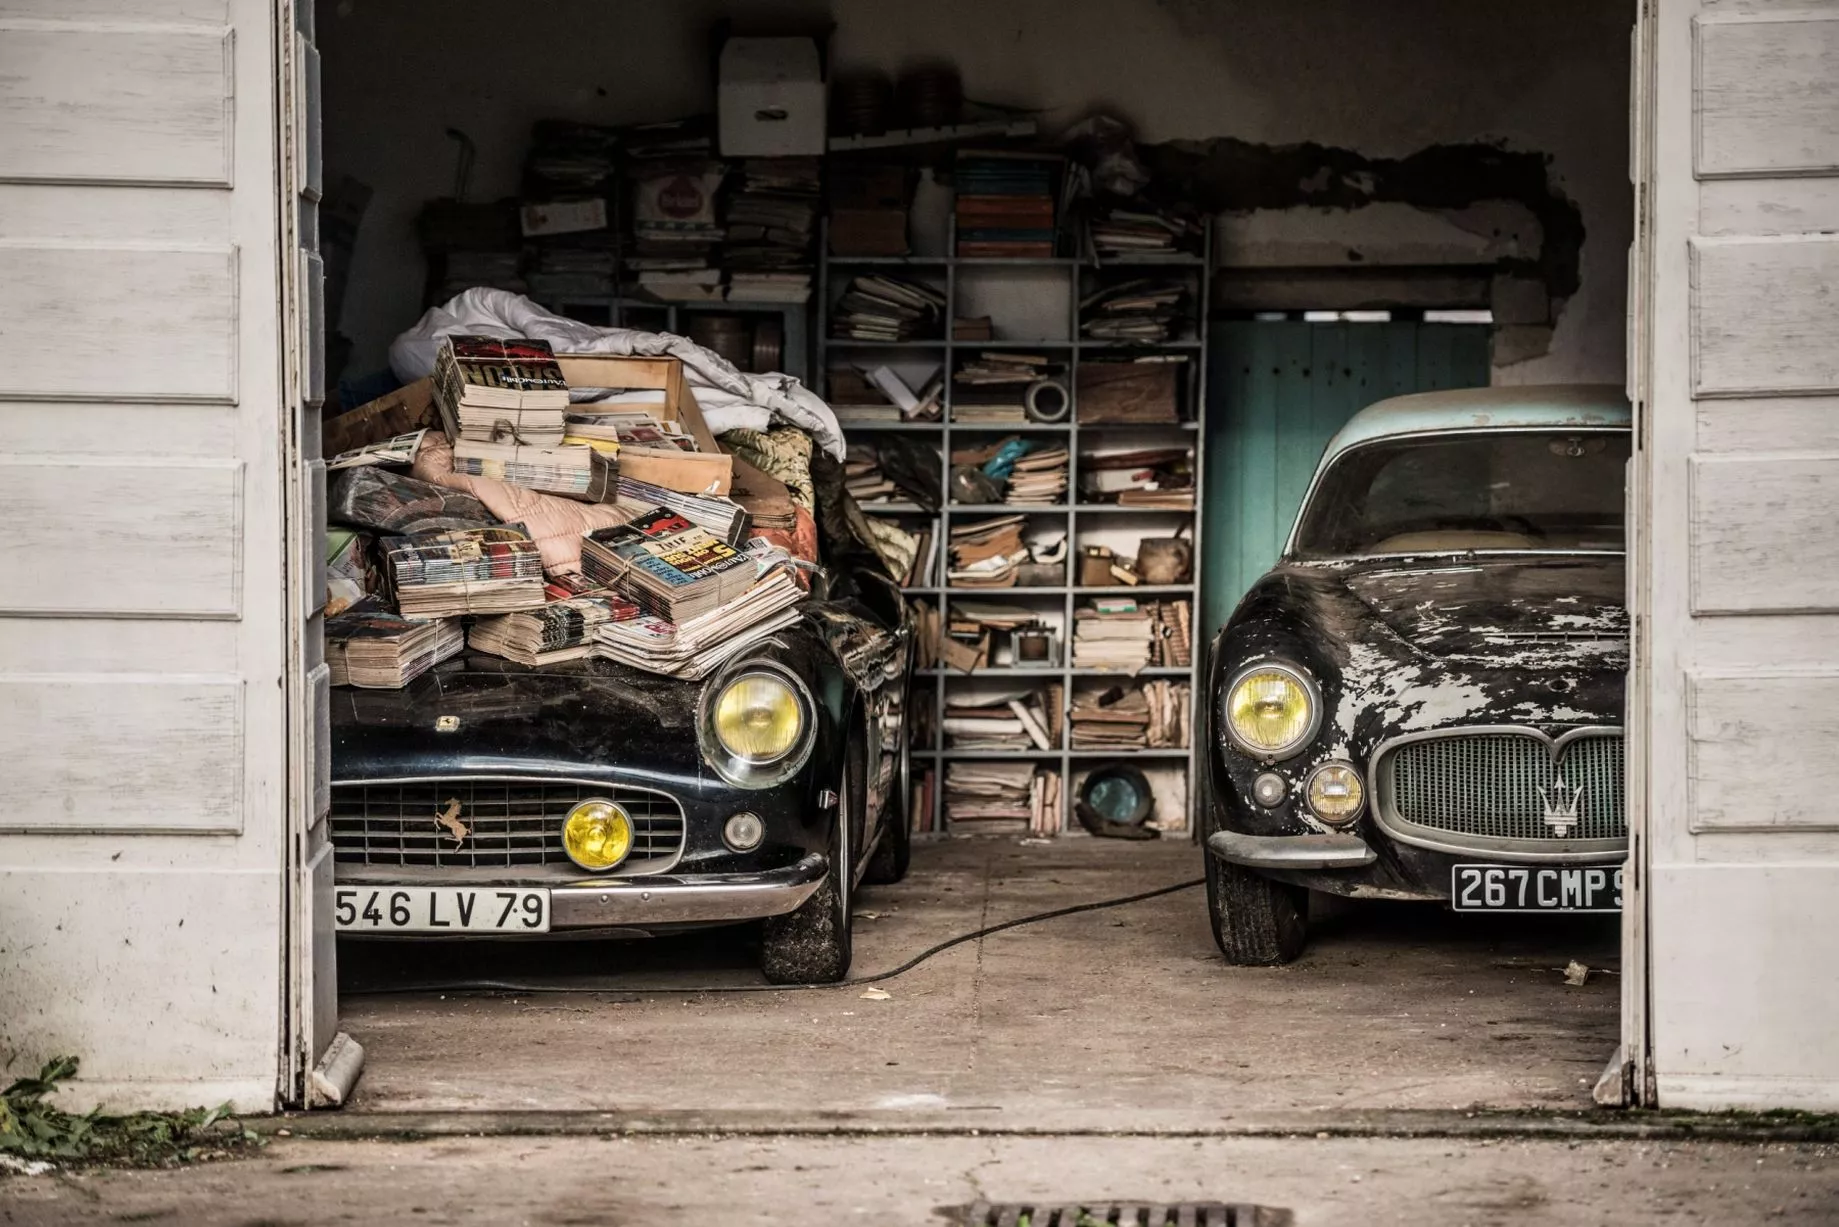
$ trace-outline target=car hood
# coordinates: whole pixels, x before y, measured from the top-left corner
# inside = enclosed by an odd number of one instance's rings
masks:
[[[703,684],[650,674],[606,660],[586,659],[532,669],[482,653],[466,652],[426,673],[400,690],[335,689],[331,698],[333,778],[338,781],[459,774],[578,774],[594,768],[640,765],[678,775],[697,772],[696,708]]]
[[[1522,559],[1493,557],[1468,560],[1411,560],[1352,568],[1343,575],[1344,587],[1370,615],[1415,650],[1433,657],[1504,667],[1551,668],[1578,666],[1625,667],[1629,629],[1624,602],[1624,569],[1621,557],[1570,557]]]

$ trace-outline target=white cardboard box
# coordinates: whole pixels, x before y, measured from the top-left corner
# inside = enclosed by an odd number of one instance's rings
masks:
[[[718,92],[718,137],[722,156],[785,156],[820,155],[825,152],[827,99],[817,45],[811,38],[738,38],[728,39],[721,51]]]

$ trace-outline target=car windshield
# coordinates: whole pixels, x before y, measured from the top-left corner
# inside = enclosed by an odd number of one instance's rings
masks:
[[[1624,547],[1624,468],[1631,451],[1628,431],[1479,431],[1377,442],[1353,448],[1331,462],[1299,519],[1294,555],[1305,560],[1365,555],[1477,551],[1621,551]]]

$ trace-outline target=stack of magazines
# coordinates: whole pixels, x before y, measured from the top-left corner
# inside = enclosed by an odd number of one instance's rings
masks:
[[[398,616],[373,599],[367,599],[325,622],[326,658],[331,684],[373,688],[399,689],[435,665],[459,653],[466,640],[457,620],[413,620]]]
[[[453,446],[453,470],[595,503],[612,498],[615,473],[608,458],[589,446],[564,443],[565,415],[570,391],[546,341],[452,336],[443,338],[434,373],[434,395]]]
[[[605,624],[640,617],[637,605],[616,596],[577,596],[551,601],[539,608],[481,619],[468,635],[468,646],[533,667],[585,657],[591,653],[596,631]]]
[[[539,607],[546,602],[541,561],[536,543],[518,528],[496,527],[412,534],[389,547],[387,558],[400,612],[405,618],[428,619],[474,614],[502,613]]]
[[[582,541],[582,570],[589,579],[634,601],[644,613],[680,625],[734,600],[753,586],[756,573],[755,560],[678,513],[659,506],[625,524],[593,530]]]

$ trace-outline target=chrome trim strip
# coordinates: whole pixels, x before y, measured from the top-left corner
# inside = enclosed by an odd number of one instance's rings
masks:
[[[809,854],[788,868],[758,873],[669,875],[579,880],[560,885],[551,880],[502,875],[498,885],[549,888],[551,904],[551,930],[597,928],[645,929],[661,925],[750,921],[788,913],[799,907],[819,888],[828,873],[829,861],[821,854]],[[403,881],[386,868],[367,873],[338,875],[339,882],[375,885],[427,886],[429,881]],[[365,932],[365,938],[396,936],[381,932]],[[401,935],[426,938],[426,933]]]
[[[1406,821],[1391,811],[1391,777],[1387,769],[1391,754],[1403,745],[1430,740],[1479,735],[1508,735],[1529,737],[1545,743],[1555,760],[1566,745],[1585,738],[1625,735],[1621,726],[1584,726],[1553,737],[1538,728],[1519,725],[1476,725],[1451,727],[1397,736],[1378,744],[1369,758],[1368,780],[1371,796],[1371,818],[1386,834],[1398,842],[1454,855],[1482,855],[1502,862],[1544,864],[1614,864],[1626,859],[1628,840],[1529,840],[1481,836],[1467,836]]]
[[[1358,836],[1343,834],[1317,834],[1286,836],[1259,836],[1220,830],[1207,838],[1206,846],[1209,853],[1231,863],[1257,869],[1292,870],[1361,868],[1374,862],[1378,855]]]

